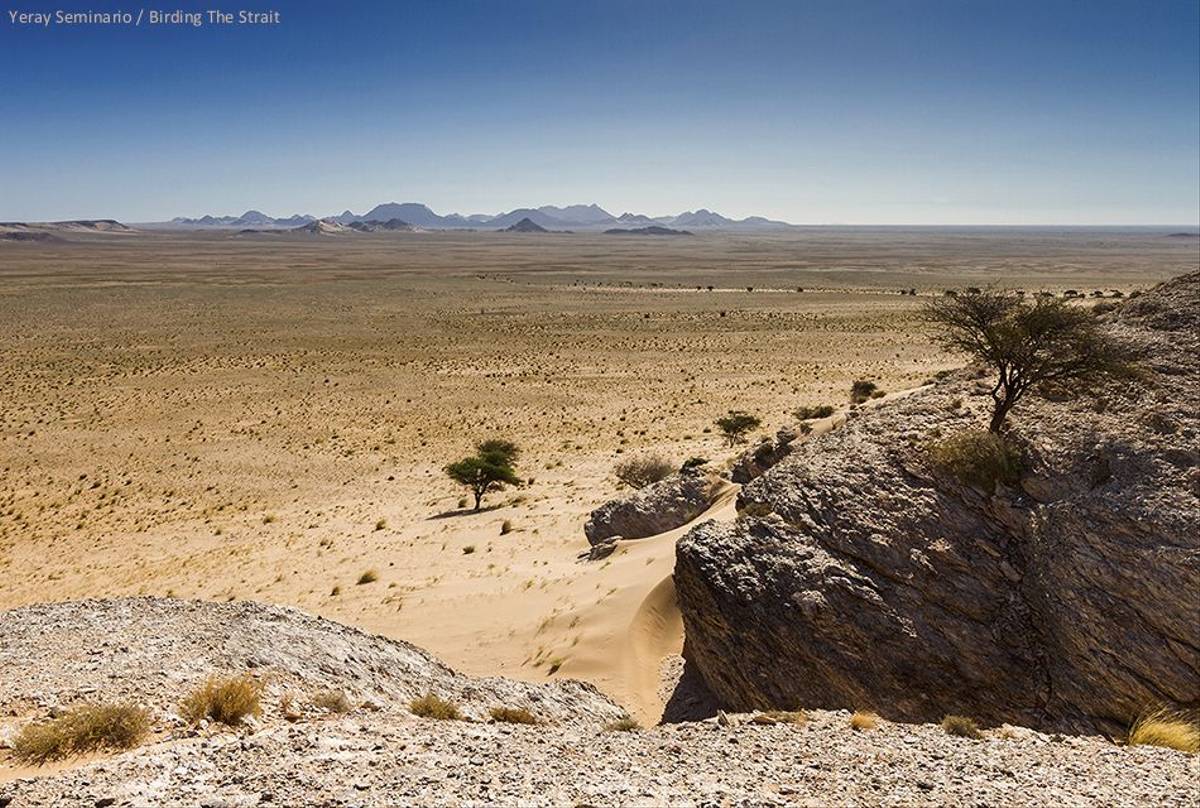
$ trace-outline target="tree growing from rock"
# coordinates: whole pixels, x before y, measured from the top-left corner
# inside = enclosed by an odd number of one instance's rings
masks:
[[[1020,296],[1002,291],[973,289],[959,295],[935,299],[926,306],[925,318],[935,328],[935,340],[946,349],[965,353],[990,369],[995,378],[990,392],[994,407],[988,431],[1000,433],[1011,410],[1029,390],[1056,388],[1066,391],[1092,388],[1104,379],[1132,374],[1132,352],[1101,329],[1094,313],[1057,298],[1040,297],[1031,302]]]
[[[721,430],[727,442],[730,447],[745,441],[746,434],[760,426],[762,421],[758,417],[742,411],[731,410],[726,416],[716,419],[715,423]]]
[[[476,447],[476,454],[447,465],[444,470],[451,479],[470,490],[474,498],[474,510],[479,511],[482,506],[483,497],[489,492],[502,489],[506,485],[519,485],[520,481],[513,466],[520,453],[520,449],[513,443],[506,440],[494,439],[479,443]]]

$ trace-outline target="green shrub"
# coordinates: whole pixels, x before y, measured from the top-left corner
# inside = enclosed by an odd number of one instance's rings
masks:
[[[855,404],[860,404],[875,396],[879,391],[877,386],[874,382],[866,380],[857,380],[852,383],[850,394],[850,401]]]
[[[928,451],[932,465],[954,477],[960,482],[992,493],[999,482],[1011,486],[1018,484],[1025,465],[1021,451],[1003,436],[984,430],[969,430],[954,435],[930,446]]]

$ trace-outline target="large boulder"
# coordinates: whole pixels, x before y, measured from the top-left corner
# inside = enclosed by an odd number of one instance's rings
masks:
[[[1120,731],[1136,713],[1154,704],[1200,707],[1200,273],[1162,285],[1106,316],[1108,327],[1141,349],[1148,380],[1107,386],[1095,397],[1025,400],[1013,415],[1013,435],[1031,458],[1019,484],[987,491],[960,483],[932,466],[926,446],[941,437],[985,424],[990,402],[979,382],[965,373],[874,410],[853,414],[843,429],[796,445],[793,454],[742,490],[739,505],[755,515],[727,524],[706,523],[689,532],[678,544],[675,581],[691,659],[722,704],[739,709],[800,706],[868,708],[902,720],[936,720],[947,713],[1081,731]]]
[[[612,541],[617,538],[634,539],[656,535],[685,525],[708,509],[721,485],[721,479],[701,466],[686,469],[634,492],[626,497],[611,500],[592,512],[583,530],[590,544],[595,545]]]

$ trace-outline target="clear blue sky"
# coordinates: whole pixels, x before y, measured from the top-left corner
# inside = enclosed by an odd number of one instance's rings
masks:
[[[734,216],[760,214],[803,223],[1196,223],[1200,218],[1200,1],[1094,1],[766,2],[522,0],[387,2],[281,2],[282,24],[257,28],[25,28],[10,24],[8,10],[53,10],[58,4],[5,0],[0,25],[0,154],[0,220],[111,216],[130,222],[259,208],[271,214],[359,212],[381,201],[423,201],[439,212],[491,212],[527,205],[596,202],[611,210],[664,214],[704,206]],[[62,5],[74,10],[137,7],[85,0]],[[258,0],[244,0],[246,9],[272,8]],[[183,1],[169,8],[220,7]]]

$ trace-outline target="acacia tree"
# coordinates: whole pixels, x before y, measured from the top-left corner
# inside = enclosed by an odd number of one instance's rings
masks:
[[[493,490],[500,490],[506,485],[519,485],[520,481],[513,466],[520,453],[519,447],[507,440],[494,439],[479,443],[476,447],[476,454],[445,466],[446,474],[453,480],[471,490],[474,498],[474,511],[480,511],[484,495]]]
[[[1105,378],[1130,375],[1132,351],[1102,330],[1094,313],[1056,298],[1038,298],[1032,303],[1017,295],[1000,291],[971,289],[966,293],[934,299],[926,306],[925,319],[935,327],[935,340],[944,348],[969,354],[996,374],[991,393],[994,405],[989,431],[999,434],[1010,411],[1029,389],[1081,386],[1090,387]]]
[[[745,440],[746,433],[760,426],[761,420],[756,416],[740,411],[731,410],[728,415],[715,420],[715,424],[721,429],[730,447]]]

